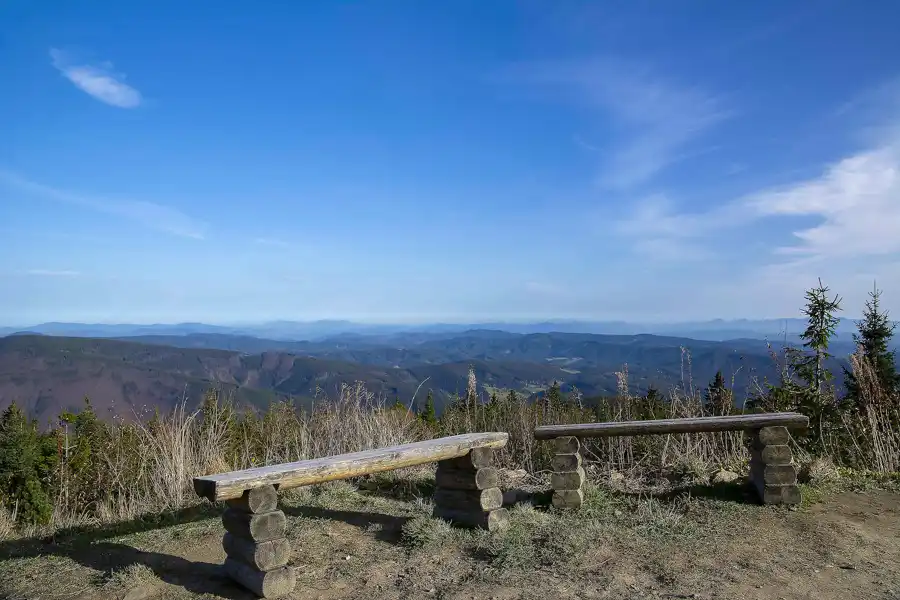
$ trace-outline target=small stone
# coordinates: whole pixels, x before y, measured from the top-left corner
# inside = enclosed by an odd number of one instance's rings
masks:
[[[122,598],[122,600],[145,600],[156,594],[159,591],[152,585],[140,585],[129,590]]]
[[[711,481],[715,484],[731,483],[738,479],[739,475],[731,471],[725,470],[724,469],[716,472]]]
[[[616,488],[620,487],[624,487],[625,481],[625,476],[621,472],[615,471],[611,471],[609,476],[609,480],[610,486]]]

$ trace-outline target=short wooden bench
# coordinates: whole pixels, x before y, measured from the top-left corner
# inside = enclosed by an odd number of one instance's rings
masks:
[[[791,436],[789,430],[805,430],[809,423],[808,417],[798,413],[764,413],[757,414],[671,419],[539,426],[535,430],[535,438],[542,440],[553,440],[555,453],[552,460],[553,504],[560,508],[578,508],[582,505],[585,474],[582,464],[579,438],[731,431],[745,431],[749,435],[751,444],[750,479],[764,504],[780,504],[793,505],[801,502],[792,452],[788,444]]]
[[[508,519],[493,460],[495,449],[506,446],[508,433],[490,432],[460,435],[348,454],[243,470],[193,478],[194,488],[198,495],[213,502],[224,501],[228,504],[222,518],[226,531],[223,541],[226,557],[224,571],[232,579],[264,599],[282,596],[292,592],[296,581],[293,569],[288,566],[290,546],[286,536],[286,516],[277,507],[277,491],[434,462],[438,462],[434,499],[434,515],[461,526],[497,530],[504,527]]]

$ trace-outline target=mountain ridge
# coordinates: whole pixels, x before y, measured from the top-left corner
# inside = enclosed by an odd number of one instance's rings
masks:
[[[344,320],[291,321],[284,320],[242,325],[218,325],[193,322],[170,324],[96,324],[53,322],[23,327],[0,327],[0,336],[16,332],[28,332],[81,337],[131,337],[141,335],[183,335],[195,333],[242,335],[279,340],[299,341],[304,340],[317,340],[345,334],[368,335],[385,335],[399,333],[457,333],[468,330],[497,330],[515,333],[585,333],[607,335],[634,335],[638,334],[667,335],[715,341],[744,337],[776,340],[786,335],[793,342],[806,325],[802,318],[716,320],[662,323],[632,323],[624,321],[598,321],[566,319],[514,322],[492,321],[467,323],[385,324],[361,323]],[[849,339],[856,326],[853,319],[843,318],[838,322],[837,335]]]
[[[216,386],[233,393],[243,405],[260,408],[273,400],[290,397],[307,406],[321,389],[332,397],[342,385],[362,381],[370,391],[389,401],[420,402],[431,389],[439,409],[456,393],[465,393],[469,366],[475,369],[481,393],[493,389],[516,389],[527,398],[558,380],[565,392],[577,387],[586,397],[616,393],[617,373],[627,366],[632,390],[640,393],[651,385],[661,389],[677,385],[704,386],[719,369],[733,385],[737,398],[744,397],[754,381],[777,376],[765,343],[755,339],[738,344],[647,335],[605,336],[590,334],[526,334],[477,330],[453,337],[439,334],[390,335],[390,341],[367,337],[344,337],[316,342],[288,342],[219,334],[193,334],[189,336],[150,336],[150,340],[18,335],[0,338],[0,410],[14,400],[42,420],[53,418],[62,410],[77,408],[86,394],[106,413],[128,416],[138,410],[169,409],[182,399],[196,405],[205,390]],[[201,347],[205,344],[232,345],[228,348]]]

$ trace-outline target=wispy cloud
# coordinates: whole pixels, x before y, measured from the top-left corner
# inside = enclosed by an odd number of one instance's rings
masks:
[[[104,63],[100,65],[82,64],[76,64],[67,53],[52,47],[50,54],[53,66],[78,88],[100,101],[121,108],[134,108],[142,104],[142,96],[138,90],[124,83],[125,75],[113,72],[111,63]]]
[[[205,225],[195,220],[176,209],[152,202],[136,200],[109,199],[83,195],[55,188],[31,181],[9,172],[0,170],[0,184],[6,183],[19,191],[113,215],[137,222],[151,229],[178,236],[200,240],[205,239]]]
[[[575,134],[573,137],[573,142],[581,148],[590,152],[596,152],[600,149],[598,147],[592,144],[587,142],[579,135]]]
[[[615,230],[621,235],[632,238],[634,248],[640,252],[642,245],[651,241],[659,247],[689,244],[694,248],[711,248],[715,234],[738,229],[765,219],[811,218],[813,223],[794,229],[791,241],[774,247],[773,254],[798,265],[807,265],[820,260],[856,259],[900,253],[900,135],[869,149],[850,155],[824,167],[818,176],[775,188],[763,189],[725,203],[714,209],[697,213],[679,212],[667,198],[657,195],[640,202],[628,217],[616,223]]]
[[[797,243],[776,249],[783,254],[802,255],[820,257],[856,257],[886,254],[900,251],[900,153],[897,146],[887,146],[850,156],[828,167],[820,177],[778,189],[764,191],[744,199],[741,203],[759,217],[800,216],[818,217],[821,221],[817,224],[794,232]]]
[[[254,243],[264,246],[283,249],[293,249],[297,246],[291,243],[280,239],[267,237],[261,237],[254,239]]]
[[[47,277],[77,277],[81,275],[80,271],[70,270],[62,270],[40,269],[31,269],[24,272],[28,275]]]
[[[694,155],[689,145],[732,114],[718,97],[696,86],[690,86],[659,75],[648,68],[614,60],[598,60],[589,62],[559,62],[518,65],[508,71],[502,79],[506,81],[554,87],[567,92],[571,101],[586,105],[597,112],[598,119],[606,118],[620,138],[611,150],[603,149],[607,155],[600,179],[601,183],[612,188],[628,189],[646,182],[674,163]]]

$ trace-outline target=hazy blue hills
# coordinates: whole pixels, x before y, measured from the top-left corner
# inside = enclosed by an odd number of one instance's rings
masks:
[[[0,409],[14,400],[40,419],[54,418],[62,409],[77,407],[86,394],[106,413],[130,416],[136,411],[155,408],[168,409],[182,398],[196,404],[205,389],[215,385],[234,393],[242,404],[261,407],[277,397],[291,397],[304,404],[321,391],[333,396],[342,385],[359,381],[384,398],[409,402],[421,384],[420,402],[431,389],[440,408],[455,392],[465,392],[468,367],[474,366],[481,390],[514,389],[529,397],[558,380],[565,391],[576,387],[586,396],[609,395],[616,390],[616,373],[627,364],[632,390],[641,394],[650,384],[662,389],[688,384],[702,389],[720,369],[733,386],[738,400],[743,400],[758,381],[777,378],[777,370],[765,341],[746,338],[723,342],[654,335],[603,335],[583,333],[520,333],[481,329],[459,332],[384,332],[366,335],[348,332],[316,341],[289,341],[218,332],[192,332],[181,335],[151,334],[122,339],[69,337],[53,335],[13,335],[0,338]],[[840,375],[839,361],[833,362],[833,370]]]
[[[27,327],[14,327],[0,328],[0,336],[16,332],[27,332],[80,337],[128,337],[150,335],[222,334],[254,337],[285,341],[318,340],[343,335],[386,336],[403,333],[436,334],[451,334],[474,330],[496,330],[522,334],[545,333],[579,333],[609,335],[653,334],[714,341],[744,338],[780,340],[786,337],[793,342],[806,325],[803,319],[792,319],[758,320],[714,320],[697,322],[645,324],[614,321],[586,321],[560,320],[524,323],[510,322],[491,322],[460,324],[443,324],[439,323],[418,325],[366,324],[339,320],[324,320],[304,322],[280,321],[256,324],[226,326],[195,323],[139,325],[135,324],[112,324],[48,323]],[[842,319],[838,327],[838,341],[849,341],[855,328],[854,320]]]

